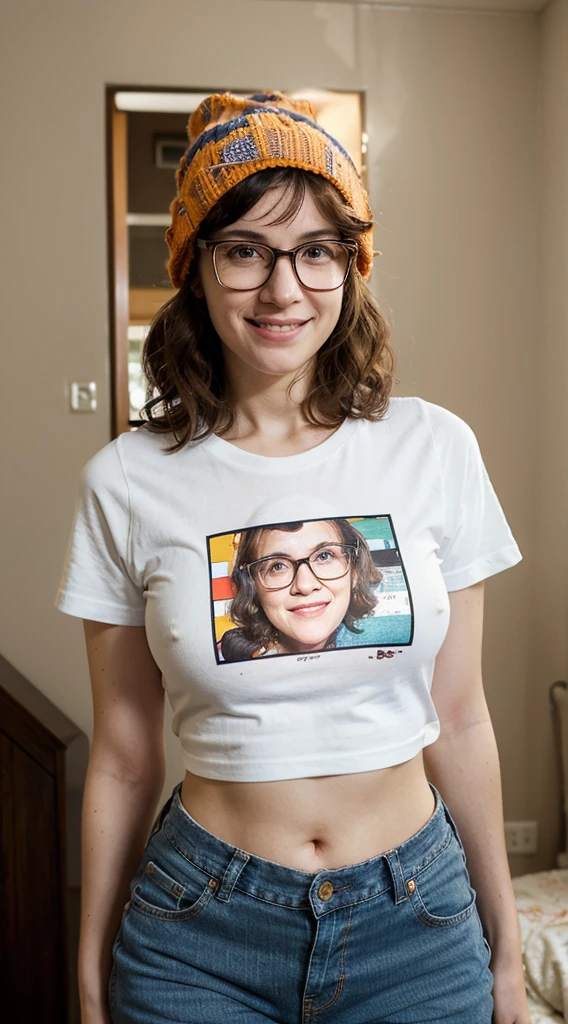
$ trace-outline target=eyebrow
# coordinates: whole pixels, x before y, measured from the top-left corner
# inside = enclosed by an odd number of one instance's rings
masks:
[[[261,560],[265,558],[269,558],[282,557],[287,558],[293,561],[296,560],[289,553],[276,551],[255,560]],[[307,557],[319,550],[327,547],[332,544],[338,544],[343,542],[337,541],[325,541],[318,544],[312,549]]]
[[[229,227],[221,230],[226,232],[225,236],[218,234],[218,240],[235,237],[248,239],[261,242],[266,242],[267,238],[265,234],[253,230],[237,228],[233,228]],[[298,241],[301,241],[324,237],[331,238],[335,232],[331,229],[325,227],[303,233],[298,237]]]

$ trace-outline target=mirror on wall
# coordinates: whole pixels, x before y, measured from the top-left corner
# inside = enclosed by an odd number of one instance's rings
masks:
[[[187,147],[186,129],[189,116],[206,95],[228,91],[244,97],[263,90],[256,85],[245,91],[216,86],[207,90],[173,91],[158,89],[142,91],[134,87],[118,86],[107,89],[109,289],[112,384],[112,436],[136,428],[142,421],[140,411],[146,400],[146,385],[141,366],[142,347],[153,316],[160,306],[174,294],[166,270],[168,251],[164,236],[170,222],[169,205],[176,192],[174,174]],[[364,93],[328,90],[311,87],[294,91],[282,88],[289,96],[311,100],[319,123],[344,146],[352,156],[367,188]]]

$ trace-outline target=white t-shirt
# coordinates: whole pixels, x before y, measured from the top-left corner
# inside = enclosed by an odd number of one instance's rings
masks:
[[[221,780],[264,781],[365,771],[400,764],[437,739],[441,727],[430,694],[435,659],[450,623],[448,591],[465,588],[520,561],[521,556],[487,474],[474,433],[464,421],[446,409],[415,397],[392,398],[386,415],[378,422],[348,418],[326,441],[300,454],[272,458],[247,452],[215,435],[168,455],[173,435],[152,433],[145,427],[123,434],[100,450],[83,468],[64,571],[55,604],[64,613],[108,623],[145,626],[150,649],[163,677],[186,768],[198,775]]]

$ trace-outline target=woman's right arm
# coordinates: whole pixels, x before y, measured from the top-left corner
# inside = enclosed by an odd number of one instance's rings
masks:
[[[107,993],[112,960],[112,947],[129,894],[129,886],[142,857],[155,817],[165,778],[164,717],[164,693],[160,672],[149,650],[144,627],[113,625],[84,619],[84,628],[93,698],[94,729],[83,800],[82,819],[82,886],[78,973],[82,1024],[107,1024],[110,1020]]]

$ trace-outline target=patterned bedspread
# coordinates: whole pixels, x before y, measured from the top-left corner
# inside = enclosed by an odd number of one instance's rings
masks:
[[[563,868],[515,877],[513,882],[520,922],[525,972],[532,1024],[545,1024],[568,1021],[568,870]]]

